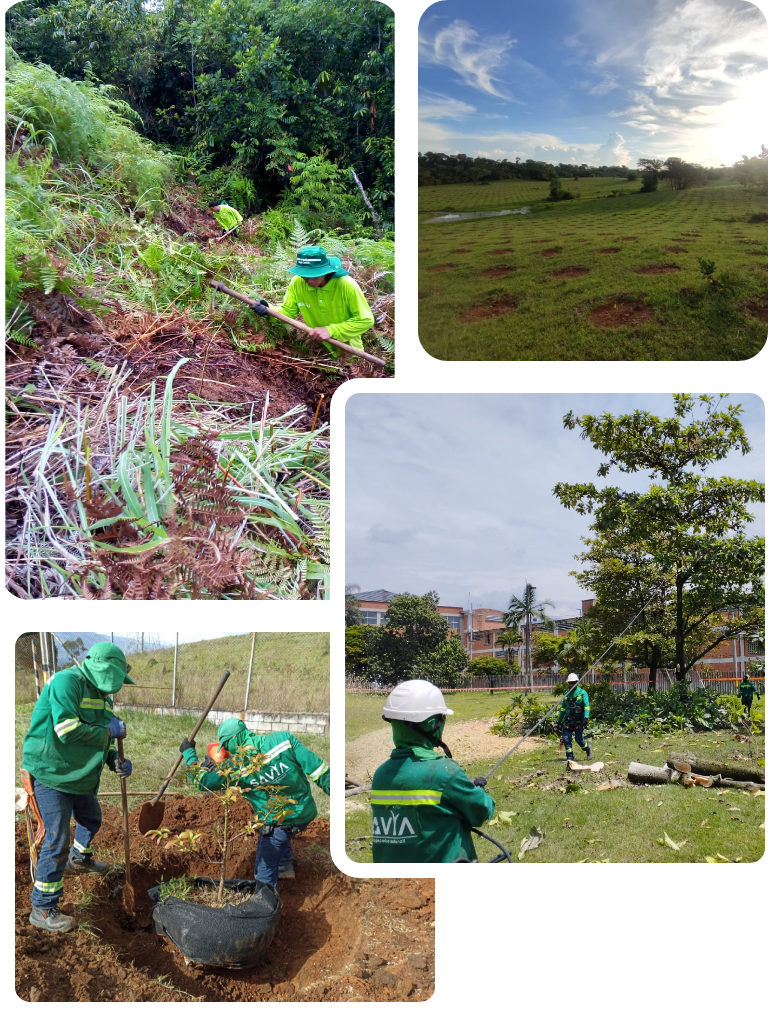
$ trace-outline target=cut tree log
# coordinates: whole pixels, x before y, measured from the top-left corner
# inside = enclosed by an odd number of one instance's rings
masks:
[[[722,777],[717,775],[713,780],[713,784],[717,786],[730,787],[746,790],[765,790],[765,784],[751,781],[740,781]]]
[[[675,768],[675,764],[688,764],[693,772],[709,776],[720,776],[736,780],[743,780],[765,783],[765,770],[740,761],[716,761],[699,758],[690,753],[670,753],[666,763],[668,767]]]
[[[602,770],[605,764],[602,762],[598,762],[591,764],[581,764],[573,760],[568,760],[568,769],[572,771],[583,771],[598,772]]]
[[[350,797],[359,794],[370,792],[372,786],[371,784],[367,784],[352,788],[345,791],[345,797]]]
[[[677,772],[667,766],[659,767],[643,764],[638,762],[632,761],[629,765],[627,773],[628,779],[631,783],[644,784],[667,784],[679,778]]]

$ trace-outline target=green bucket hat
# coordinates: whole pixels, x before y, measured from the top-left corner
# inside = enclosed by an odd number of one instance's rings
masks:
[[[230,718],[219,724],[217,735],[220,748],[224,747],[230,739],[234,737],[243,730],[247,730],[243,721],[237,718]]]
[[[102,641],[94,644],[90,649],[80,669],[92,683],[101,691],[108,694],[116,694],[124,684],[134,685],[128,674],[128,667],[124,653],[117,645],[107,641]]]
[[[336,278],[348,275],[347,270],[343,269],[339,258],[328,256],[324,248],[317,246],[302,247],[298,252],[295,265],[287,269],[289,273],[306,278],[314,278],[333,273]]]

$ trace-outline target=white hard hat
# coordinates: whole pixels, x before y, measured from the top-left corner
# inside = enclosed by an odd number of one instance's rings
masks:
[[[400,683],[389,694],[382,715],[389,720],[404,720],[418,722],[436,715],[453,715],[453,710],[447,708],[441,690],[427,680],[417,679]]]
[[[567,681],[569,683],[575,683],[579,681],[579,676],[574,672],[568,674]]]

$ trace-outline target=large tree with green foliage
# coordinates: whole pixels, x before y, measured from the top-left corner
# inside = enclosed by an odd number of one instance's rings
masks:
[[[707,476],[697,472],[721,460],[735,450],[747,455],[751,447],[740,419],[742,406],[729,404],[722,409],[722,397],[674,395],[674,415],[664,419],[639,409],[629,414],[575,417],[570,411],[564,418],[564,427],[575,430],[606,456],[597,473],[603,478],[613,469],[625,474],[649,471],[651,483],[647,491],[628,491],[612,486],[599,489],[594,483],[556,484],[554,492],[564,506],[593,517],[592,538],[584,540],[586,550],[577,557],[587,568],[575,573],[581,586],[597,593],[600,621],[616,634],[634,608],[640,612],[639,630],[662,655],[670,640],[677,680],[685,681],[692,666],[721,642],[763,629],[764,583],[764,538],[746,536],[746,528],[754,517],[747,506],[764,501],[764,485],[759,482]]]

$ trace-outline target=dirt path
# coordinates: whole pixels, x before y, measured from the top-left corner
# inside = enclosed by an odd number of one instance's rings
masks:
[[[464,766],[479,760],[498,760],[512,747],[512,740],[491,734],[490,729],[496,718],[489,718],[446,725],[444,739],[451,751],[454,759]],[[390,725],[385,725],[382,729],[370,732],[346,743],[346,764],[349,775],[356,780],[370,782],[373,772],[389,755],[393,745]],[[530,751],[542,744],[543,739],[529,738],[518,751]]]
[[[90,924],[91,929],[59,937],[29,926],[29,874],[26,839],[17,826],[16,869],[16,990],[21,999],[35,1001],[185,1001],[192,997],[209,1001],[419,1001],[431,996],[434,984],[434,881],[430,879],[353,880],[336,869],[329,854],[329,824],[319,818],[294,841],[296,880],[279,882],[282,910],[280,934],[258,966],[241,972],[189,966],[170,941],[155,934],[150,917],[152,903],[146,892],[154,885],[178,875],[212,875],[214,870],[192,856],[177,855],[140,838],[133,816],[131,836],[136,913],[129,917],[122,909],[122,875],[118,870],[100,881],[88,876],[66,877],[63,910]],[[175,831],[187,826],[207,834],[216,817],[214,802],[174,795],[166,808],[165,823]],[[104,808],[104,824],[96,839],[96,857],[119,864],[122,857],[121,815],[116,808]],[[255,839],[238,840],[227,877],[252,877]],[[96,898],[80,909],[89,890]],[[236,830],[247,820],[236,816]]]

